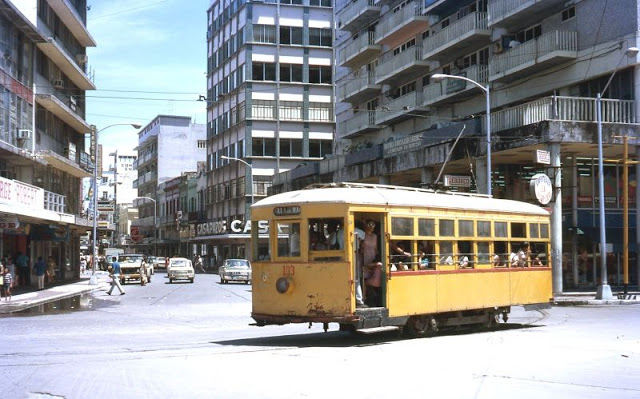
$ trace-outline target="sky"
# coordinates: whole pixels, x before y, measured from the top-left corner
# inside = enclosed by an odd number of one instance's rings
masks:
[[[159,114],[190,116],[195,123],[206,123],[206,102],[198,101],[199,95],[206,95],[206,51],[207,11],[211,0],[88,0],[87,23],[88,30],[96,42],[96,47],[87,48],[89,74],[98,90],[87,91],[86,122],[97,126],[99,133],[99,143],[103,145],[104,163],[106,168],[111,163],[107,155],[116,149],[123,151],[133,150],[138,144],[137,129],[125,124],[135,123],[144,126]]]

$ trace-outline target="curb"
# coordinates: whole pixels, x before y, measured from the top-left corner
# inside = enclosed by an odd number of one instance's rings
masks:
[[[11,302],[3,301],[0,304],[0,314],[8,314],[25,310],[42,304],[59,300],[79,295],[101,289],[109,284],[100,281],[95,285],[88,285],[88,282],[74,285],[63,285],[45,290],[18,295],[20,298],[13,299]]]

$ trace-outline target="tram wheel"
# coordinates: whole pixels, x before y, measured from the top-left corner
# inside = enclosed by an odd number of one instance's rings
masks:
[[[429,335],[434,331],[430,329],[432,317],[425,315],[420,315],[416,316],[411,316],[407,322],[405,328],[409,335],[413,337],[423,337]]]

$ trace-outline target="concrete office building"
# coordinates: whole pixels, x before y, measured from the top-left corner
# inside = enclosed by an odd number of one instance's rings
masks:
[[[532,175],[545,172],[553,183],[553,197],[547,206],[552,212],[554,291],[558,292],[567,287],[597,287],[600,283],[600,219],[598,126],[602,127],[606,221],[606,265],[609,284],[624,284],[623,217],[623,187],[629,187],[630,284],[638,284],[637,193],[637,166],[630,166],[628,182],[623,179],[623,135],[630,138],[629,153],[637,157],[640,71],[637,54],[626,50],[637,46],[639,1],[479,0],[372,1],[360,0],[336,6],[336,42],[337,64],[341,68],[336,81],[337,110],[336,157],[318,162],[318,172],[299,177],[287,172],[275,177],[273,192],[293,190],[313,182],[352,181],[426,187],[445,184],[449,189],[487,193],[489,180],[493,196],[535,202],[529,188]],[[597,94],[602,94],[602,124],[596,123]],[[455,76],[439,80],[432,78],[435,73]],[[489,133],[486,128],[487,107],[491,116]]]
[[[19,252],[25,253],[33,262],[38,256],[51,257],[56,264],[55,279],[62,280],[76,278],[79,273],[80,236],[91,230],[91,224],[82,214],[82,178],[91,176],[93,170],[86,138],[90,128],[85,119],[85,92],[96,88],[89,73],[86,48],[97,45],[87,29],[87,1],[21,1],[1,0],[0,8],[0,188],[0,256],[14,256]],[[29,283],[29,273],[21,281]]]
[[[172,256],[170,249],[179,242],[175,237],[169,239],[162,234],[167,231],[167,226],[175,226],[176,214],[180,208],[178,204],[168,202],[158,196],[159,186],[165,182],[181,175],[185,172],[195,172],[199,161],[203,162],[206,157],[206,141],[205,124],[192,123],[191,117],[181,116],[159,115],[138,132],[137,160],[133,164],[137,172],[137,178],[133,182],[133,187],[137,192],[137,196],[133,200],[133,206],[138,208],[139,218],[132,223],[131,230],[132,245],[139,251],[146,253],[157,250],[154,255],[163,256]]]
[[[197,223],[195,240],[210,247],[207,253],[216,255],[217,259],[246,256],[249,235],[244,228],[251,202],[265,196],[275,173],[290,170],[305,162],[319,160],[332,152],[334,124],[333,76],[333,15],[332,0],[300,0],[276,1],[213,0],[208,11],[208,51],[207,106],[207,189],[205,193],[206,219]]]
[[[137,171],[133,166],[137,158],[136,151],[127,151],[117,150],[112,153],[107,155],[114,161],[108,169],[113,172],[113,181],[109,182],[110,191],[113,195],[112,201],[113,205],[111,220],[113,224],[112,237],[112,245],[126,245],[128,240],[130,240],[130,226],[132,221],[127,217],[131,214],[126,210],[133,207],[133,199],[137,197],[137,190],[133,188],[133,183],[137,178]],[[125,217],[122,221],[120,218],[121,215]],[[136,218],[138,213],[135,213]]]

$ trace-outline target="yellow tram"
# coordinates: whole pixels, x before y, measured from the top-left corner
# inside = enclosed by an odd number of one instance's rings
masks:
[[[329,323],[339,323],[341,329],[352,330],[391,326],[403,327],[414,336],[422,336],[446,327],[470,324],[494,325],[501,315],[505,321],[512,305],[522,305],[529,308],[549,307],[552,300],[549,215],[543,208],[529,203],[490,198],[484,195],[435,191],[403,187],[352,183],[333,183],[270,196],[252,205],[253,270],[252,275],[252,317],[258,326],[293,323],[323,323],[326,331]],[[259,243],[257,227],[264,226],[268,221],[269,243]],[[359,295],[362,289],[365,303],[361,306]]]

